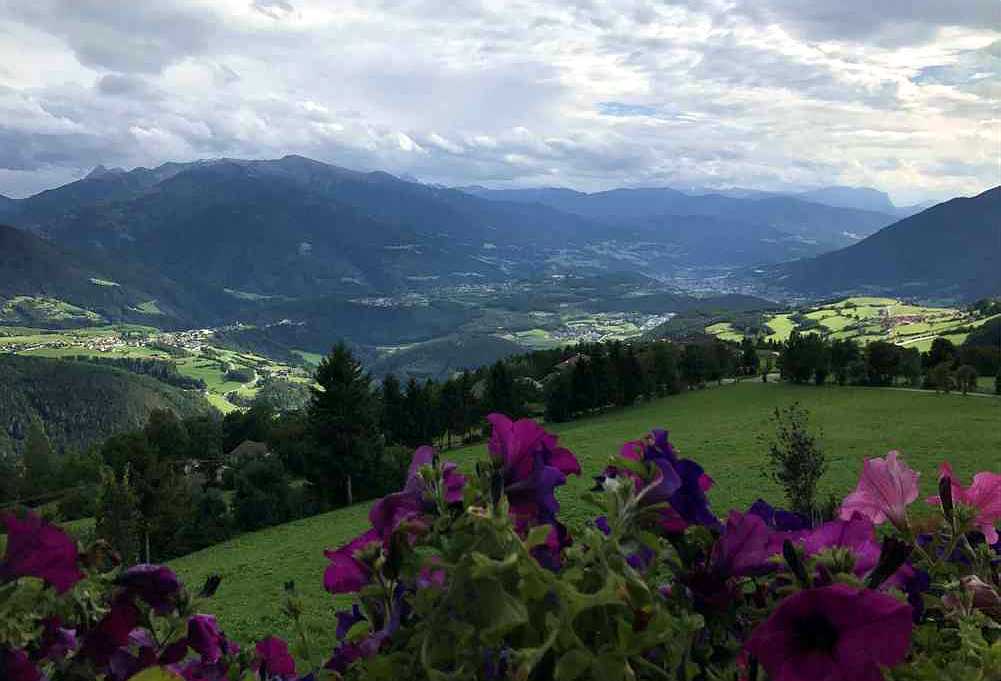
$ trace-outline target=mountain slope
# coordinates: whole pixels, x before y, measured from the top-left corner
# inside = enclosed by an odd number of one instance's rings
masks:
[[[0,224],[0,302],[6,300],[8,309],[13,300],[22,297],[55,299],[97,314],[99,318],[90,321],[111,321],[154,322],[165,326],[189,324],[208,315],[212,297],[202,291],[190,290],[155,273],[122,261],[113,261],[90,255],[79,254],[20,229]],[[72,319],[62,323],[57,320],[48,320],[47,326],[75,325]],[[17,313],[8,311],[7,318],[0,321],[18,322]],[[21,322],[46,322],[46,320],[25,318]],[[142,312],[155,308],[156,313]],[[20,314],[31,316],[26,310]]]
[[[772,228],[797,236],[838,246],[844,246],[893,222],[893,216],[881,212],[827,205],[787,196],[760,194],[739,197],[720,194],[689,195],[670,188],[617,189],[589,194],[562,189],[495,190],[473,187],[466,190],[476,195],[494,200],[544,204],[561,210],[590,218],[620,223],[669,215],[714,217],[729,222],[735,230],[747,225]]]
[[[201,394],[177,389],[151,378],[100,365],[64,360],[0,354],[0,449],[19,450],[32,420],[41,421],[53,445],[58,448],[72,447],[79,450],[119,432],[142,427],[153,409],[171,409],[181,416],[209,413],[211,409]]]
[[[857,293],[877,293],[919,298],[968,301],[1001,293],[1001,187],[997,187],[972,198],[956,198],[904,219],[850,247],[809,259],[763,268],[756,275],[757,281],[792,291],[814,295],[829,296]]]

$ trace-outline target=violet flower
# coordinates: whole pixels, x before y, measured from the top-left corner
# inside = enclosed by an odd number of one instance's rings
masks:
[[[0,648],[0,677],[8,681],[43,681],[43,676],[24,651],[19,649],[12,650]]]
[[[858,589],[842,584],[797,592],[782,601],[766,621],[756,627],[747,643],[747,649],[759,660],[771,679],[780,681],[883,681],[882,667],[893,667],[904,661],[910,645],[912,628],[911,607],[888,595],[864,589]]]
[[[259,669],[262,679],[293,679],[296,673],[295,662],[289,651],[287,643],[283,640],[274,636],[270,636],[257,643],[255,649],[260,665]]]
[[[0,580],[21,577],[36,577],[53,586],[58,593],[66,592],[84,577],[77,565],[78,557],[76,542],[61,529],[33,513],[29,513],[22,520],[13,514],[3,515],[2,520],[7,530],[7,544],[4,559],[0,566]]]
[[[181,585],[176,575],[170,568],[161,565],[139,564],[128,569],[117,578],[116,584],[124,588],[126,594],[140,598],[158,614],[162,615],[171,611],[176,605],[176,601],[181,589]]]
[[[888,520],[897,528],[903,528],[906,524],[906,507],[917,499],[919,474],[905,465],[898,457],[898,451],[890,451],[884,459],[879,457],[864,460],[862,472],[855,491],[849,494],[842,503],[840,514],[842,519],[850,519],[856,511],[869,518],[875,524],[880,524]]]
[[[224,649],[225,639],[214,616],[202,614],[196,614],[189,618],[187,639],[189,647],[201,656],[203,663],[217,663],[222,656]]]
[[[325,555],[331,561],[324,573],[324,588],[332,594],[356,592],[369,583],[371,576],[371,569],[356,557],[357,552],[372,544],[380,542],[380,534],[374,529],[370,529],[352,540],[347,544],[335,550],[325,550]]]
[[[940,475],[942,479],[948,478],[951,482],[952,499],[954,504],[962,504],[976,509],[974,525],[985,537],[988,544],[993,545],[999,542],[999,534],[995,525],[1001,518],[1001,474],[989,472],[980,472],[974,475],[972,484],[967,488],[958,483],[949,463],[943,463],[940,467]],[[928,503],[941,504],[940,496],[928,497]]]
[[[130,599],[120,597],[112,605],[108,613],[86,634],[79,656],[92,660],[96,667],[101,668],[105,667],[114,653],[117,649],[128,644],[129,635],[139,622],[140,612]]]

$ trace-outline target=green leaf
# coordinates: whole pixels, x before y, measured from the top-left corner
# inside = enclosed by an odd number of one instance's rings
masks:
[[[554,677],[556,681],[572,681],[578,678],[582,675],[592,666],[593,658],[588,651],[580,649],[575,649],[569,651],[560,657],[556,665]]]
[[[130,681],[183,681],[182,677],[166,669],[158,667],[146,669],[134,676],[130,677]]]
[[[545,544],[549,535],[552,530],[552,526],[547,524],[535,526],[529,531],[528,535],[524,541],[526,548],[530,549]]]

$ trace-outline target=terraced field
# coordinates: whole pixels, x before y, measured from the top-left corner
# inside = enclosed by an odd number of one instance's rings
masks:
[[[805,333],[819,333],[832,339],[852,339],[863,345],[876,340],[885,340],[904,346],[927,350],[936,337],[944,337],[958,345],[966,339],[967,329],[982,325],[994,317],[979,317],[974,313],[954,308],[943,308],[914,305],[892,298],[854,297],[823,305],[804,308],[797,311],[766,315],[764,322],[769,332],[763,337],[779,342],[787,340],[793,329]],[[724,340],[740,340],[744,334],[743,330],[728,322],[718,322],[706,327],[705,331]]]

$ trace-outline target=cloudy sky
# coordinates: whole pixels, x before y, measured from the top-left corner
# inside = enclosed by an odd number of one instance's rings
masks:
[[[586,190],[625,186],[803,188],[833,184],[872,186],[887,191],[898,204],[970,194],[1001,183],[1001,3],[997,0],[533,0],[0,0],[0,195],[21,196],[80,177],[96,164],[127,167],[222,156],[266,158],[295,153],[358,169],[383,169],[433,182],[498,186],[568,186]]]

